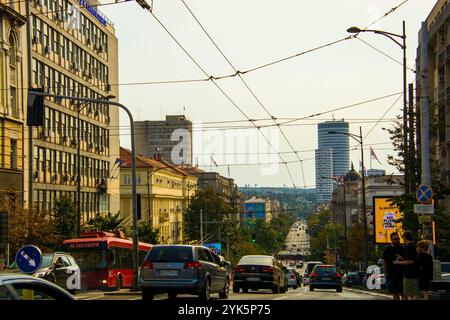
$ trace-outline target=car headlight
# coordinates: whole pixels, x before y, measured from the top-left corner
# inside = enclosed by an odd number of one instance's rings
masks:
[[[43,278],[45,277],[47,273],[45,272],[39,272],[32,275],[35,277]]]

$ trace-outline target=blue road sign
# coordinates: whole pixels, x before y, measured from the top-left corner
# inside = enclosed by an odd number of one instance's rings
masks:
[[[15,260],[17,266],[22,272],[29,273],[33,273],[39,269],[42,263],[42,255],[41,251],[38,247],[31,245],[27,245],[29,246],[24,246],[17,252]]]
[[[417,188],[416,195],[417,200],[422,204],[427,204],[431,202],[432,201],[433,193],[431,186],[423,184]]]

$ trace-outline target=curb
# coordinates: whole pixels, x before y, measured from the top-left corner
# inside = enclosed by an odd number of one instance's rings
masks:
[[[106,296],[113,296],[117,295],[124,296],[130,296],[141,295],[141,291],[132,291],[126,290],[128,291],[120,291],[106,292],[102,293]]]
[[[392,297],[390,295],[376,292],[371,292],[364,290],[355,289],[351,288],[344,288],[346,287],[342,288],[347,291],[354,292],[362,293],[370,295],[392,299]]]

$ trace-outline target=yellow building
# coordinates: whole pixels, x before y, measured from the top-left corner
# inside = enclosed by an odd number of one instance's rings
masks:
[[[189,199],[194,195],[197,184],[197,178],[188,174],[180,168],[162,160],[157,160],[142,156],[137,156],[136,162],[137,168],[138,219],[144,221],[151,221],[153,228],[160,230],[160,241],[167,244],[182,243],[184,239],[183,213],[187,207]],[[121,217],[131,220],[132,210],[132,192],[131,169],[131,152],[121,147],[120,182],[120,209]]]
[[[23,136],[24,124],[25,92],[21,89],[26,86],[26,76],[24,71],[26,68],[26,26],[25,7],[24,2],[18,1],[14,1],[0,0],[0,148],[1,152],[0,157],[0,193],[4,194],[5,192],[11,195],[15,194],[16,199],[22,202],[23,186],[23,157],[24,141]]]

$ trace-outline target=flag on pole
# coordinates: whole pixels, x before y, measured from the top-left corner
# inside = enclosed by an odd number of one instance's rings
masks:
[[[214,163],[215,166],[218,167],[218,165],[215,161],[211,155],[211,162]]]
[[[371,159],[375,159],[379,164],[380,162],[380,166],[382,164],[377,157],[373,149],[370,147],[370,155]]]
[[[359,165],[361,169],[362,170],[366,171],[365,165],[363,168],[362,162],[363,161],[359,160]]]
[[[228,177],[231,177],[230,171],[230,167],[228,164]]]

